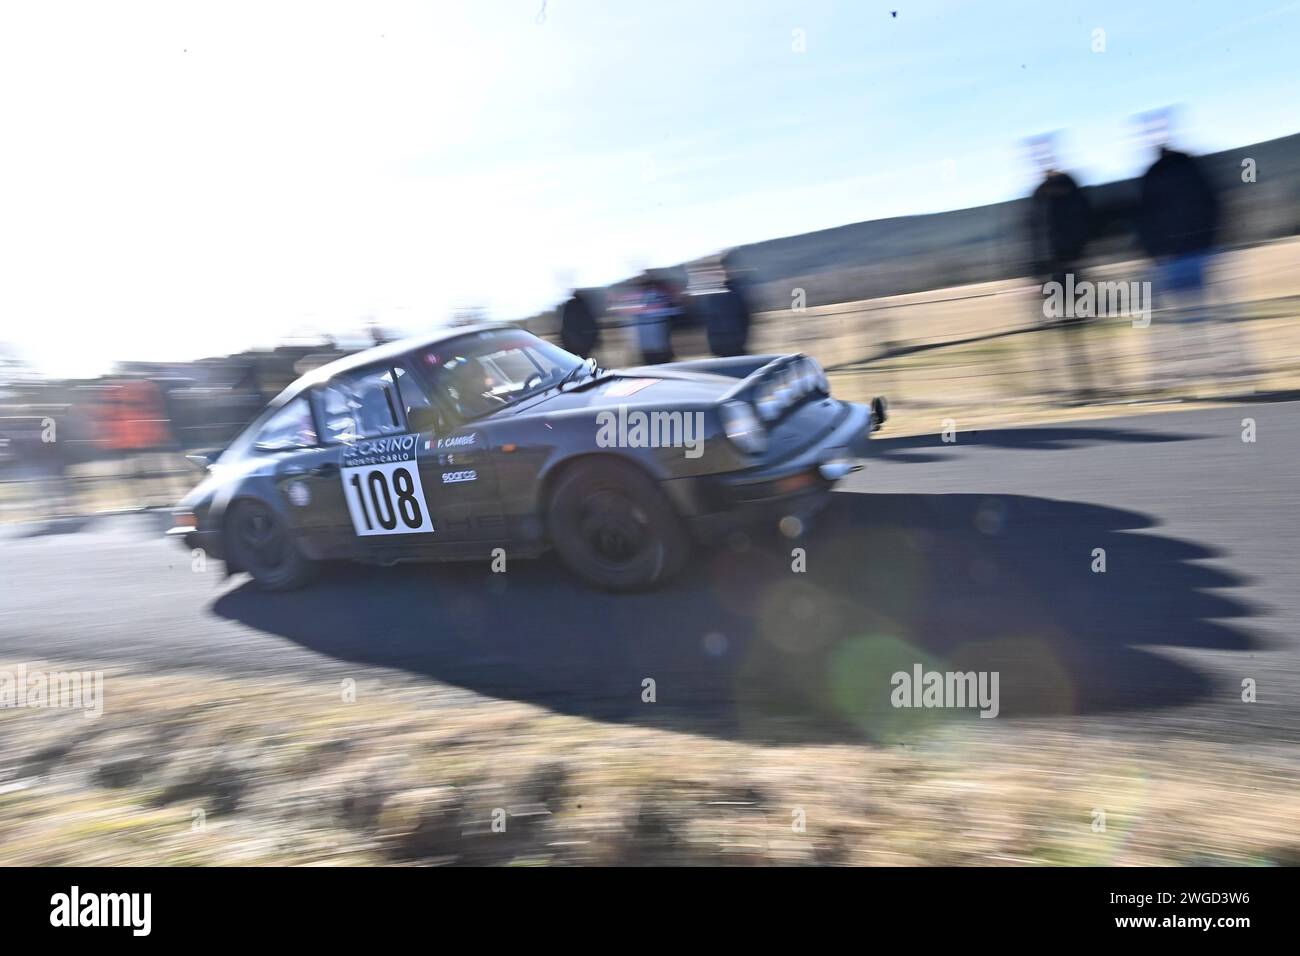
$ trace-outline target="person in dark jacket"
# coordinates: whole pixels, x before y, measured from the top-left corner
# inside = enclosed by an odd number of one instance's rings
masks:
[[[1202,316],[1201,311],[1206,269],[1215,247],[1219,223],[1219,203],[1215,191],[1196,160],[1189,155],[1161,143],[1157,159],[1141,178],[1137,226],[1138,238],[1143,249],[1156,265],[1156,296],[1183,300],[1180,321],[1198,321]]]
[[[1196,160],[1186,153],[1161,145],[1158,158],[1141,178],[1138,218],[1139,241],[1147,255],[1158,261],[1181,257],[1201,258],[1212,252],[1215,246],[1219,222],[1219,203],[1215,191]]]
[[[1030,197],[1028,230],[1034,270],[1039,277],[1045,293],[1051,283],[1059,283],[1060,289],[1073,288],[1080,280],[1078,265],[1090,236],[1091,210],[1089,200],[1072,176],[1058,169],[1046,143],[1037,146],[1037,158],[1043,177]],[[1064,364],[1072,377],[1076,399],[1085,401],[1094,396],[1088,351],[1081,333],[1090,316],[1077,314],[1071,305],[1065,314],[1052,316],[1064,333],[1062,344]]]
[[[587,294],[580,290],[575,289],[570,297],[561,307],[560,335],[562,346],[568,351],[583,358],[590,357],[599,341],[599,326]]]
[[[1060,281],[1064,286],[1066,273],[1076,273],[1076,266],[1088,241],[1091,210],[1087,197],[1069,174],[1049,166],[1044,171],[1043,179],[1030,197],[1030,237],[1036,272],[1047,281]]]
[[[1229,320],[1213,324],[1206,277],[1218,243],[1222,215],[1217,191],[1196,158],[1169,145],[1168,117],[1154,115],[1145,117],[1147,140],[1156,148],[1157,157],[1140,180],[1136,225],[1139,244],[1154,264],[1154,294],[1166,326],[1173,336],[1163,334],[1152,339],[1153,365],[1167,368],[1166,379],[1170,385],[1198,377],[1197,372],[1215,375],[1224,370],[1221,362],[1230,361],[1234,373],[1250,377],[1250,362],[1245,345]]]
[[[732,260],[724,258],[722,262],[725,276],[723,284],[724,291],[713,297],[706,319],[706,329],[709,347],[712,354],[718,357],[728,357],[746,354],[751,320],[750,298],[744,281]]]

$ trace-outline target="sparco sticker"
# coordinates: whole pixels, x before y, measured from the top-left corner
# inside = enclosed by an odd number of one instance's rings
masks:
[[[420,480],[417,458],[417,435],[397,435],[359,441],[344,452],[341,471],[345,497],[356,534],[360,536],[433,532],[432,525]]]

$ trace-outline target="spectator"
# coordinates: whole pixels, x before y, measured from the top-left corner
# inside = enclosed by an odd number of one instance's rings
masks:
[[[599,327],[587,293],[575,289],[570,298],[561,306],[560,323],[561,345],[568,351],[583,358],[590,357],[599,341]]]
[[[706,317],[706,329],[710,351],[714,356],[725,357],[746,354],[751,318],[749,299],[745,284],[730,256],[723,260],[724,275],[724,291],[715,296]]]
[[[1088,200],[1071,175],[1048,166],[1044,171],[1042,180],[1030,198],[1030,234],[1035,270],[1046,281],[1058,281],[1064,284],[1067,273],[1077,273],[1077,264],[1087,243],[1090,209]]]
[[[1217,196],[1197,162],[1189,155],[1163,144],[1158,147],[1158,157],[1141,179],[1138,218],[1138,235],[1143,249],[1149,257],[1162,264],[1164,279],[1178,279],[1170,288],[1188,285],[1188,280],[1198,288],[1202,283],[1204,262],[1213,252],[1219,220],[1219,206]]]
[[[1089,238],[1091,209],[1087,198],[1071,175],[1058,169],[1049,142],[1041,141],[1035,145],[1035,158],[1041,172],[1041,181],[1030,197],[1029,234],[1034,269],[1045,289],[1048,283],[1059,283],[1061,288],[1072,287],[1080,281],[1078,265]],[[1062,344],[1064,364],[1073,381],[1075,396],[1085,402],[1094,396],[1088,351],[1082,334],[1089,316],[1080,315],[1070,308],[1065,314],[1054,317],[1063,333]]]
[[[1170,381],[1190,377],[1200,359],[1213,363],[1217,353],[1232,353],[1240,374],[1249,375],[1249,362],[1244,345],[1226,320],[1220,327],[1228,341],[1216,345],[1208,296],[1207,279],[1217,243],[1220,220],[1220,203],[1215,189],[1195,158],[1170,146],[1168,115],[1163,111],[1142,117],[1147,140],[1158,156],[1140,180],[1137,231],[1140,246],[1154,264],[1154,298],[1164,318],[1171,321],[1172,336],[1160,335],[1152,341],[1169,340],[1166,351],[1175,358],[1171,367],[1183,369],[1183,375],[1168,375]]]
[[[639,281],[635,302],[635,328],[642,364],[650,365],[671,362],[674,358],[671,340],[671,327],[678,310],[667,287],[660,281],[647,276]]]

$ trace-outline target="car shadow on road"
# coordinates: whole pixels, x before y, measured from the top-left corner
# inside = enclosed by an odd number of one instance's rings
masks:
[[[699,554],[679,580],[652,594],[614,595],[588,590],[553,559],[510,562],[506,573],[492,573],[487,565],[411,565],[387,569],[346,566],[329,569],[320,583],[299,593],[263,594],[246,583],[217,599],[215,613],[340,660],[395,668],[480,692],[596,719],[667,726],[686,732],[769,741],[867,739],[905,741],[941,719],[978,720],[975,709],[896,708],[891,704],[892,674],[922,670],[998,672],[1000,717],[1139,711],[1188,704],[1225,690],[1191,667],[1149,649],[1162,646],[1246,651],[1257,642],[1225,621],[1248,614],[1248,607],[1219,592],[1243,579],[1197,562],[1216,556],[1202,546],[1146,532],[1153,522],[1140,514],[1097,505],[1019,496],[836,493],[814,530],[797,541],[742,542]]]
[[[14,537],[19,539],[61,535],[70,535],[79,533],[87,529],[93,523],[94,518],[90,516],[65,516],[22,525],[14,533]]]
[[[955,430],[950,441],[945,441],[943,432],[895,437],[875,437],[872,442],[872,453],[886,460],[916,464],[950,459],[971,446],[1009,450],[1068,450],[1109,443],[1136,444],[1177,442],[1196,440],[1207,436],[1167,432],[1157,432],[1102,425],[1093,426],[1083,425],[986,429],[982,430]]]

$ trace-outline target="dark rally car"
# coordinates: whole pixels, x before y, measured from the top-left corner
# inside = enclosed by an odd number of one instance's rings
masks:
[[[209,474],[176,508],[170,534],[225,561],[229,571],[247,571],[262,588],[281,591],[306,583],[321,560],[349,559],[386,564],[400,561],[529,557],[553,547],[572,570],[592,584],[615,591],[645,588],[667,578],[684,565],[693,538],[708,543],[747,523],[806,517],[821,504],[835,481],[854,469],[884,417],[883,400],[864,405],[834,400],[821,367],[805,355],[743,356],[610,371],[515,327],[475,326],[374,347],[312,371],[287,388],[214,460],[195,456]]]

